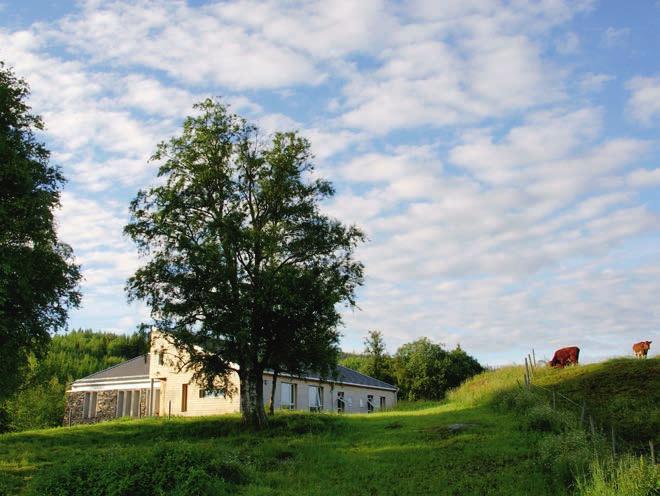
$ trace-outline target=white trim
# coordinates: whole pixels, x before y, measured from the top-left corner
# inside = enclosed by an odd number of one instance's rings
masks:
[[[144,380],[142,381],[126,382],[118,383],[96,384],[72,384],[70,391],[74,392],[83,391],[87,392],[96,391],[119,390],[151,389],[151,384],[149,380]],[[154,389],[159,389],[160,386],[159,381],[153,384]]]
[[[79,383],[97,382],[112,381],[131,380],[148,379],[150,374],[144,374],[142,375],[123,376],[113,377],[86,378],[77,379],[79,380],[74,381],[74,384],[78,382]]]

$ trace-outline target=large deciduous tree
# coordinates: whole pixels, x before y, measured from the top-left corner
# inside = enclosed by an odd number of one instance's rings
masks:
[[[60,192],[64,179],[59,168],[49,163],[50,153],[34,134],[43,128],[42,120],[31,113],[26,100],[29,93],[28,85],[0,61],[0,402],[12,393],[20,382],[20,371],[24,368],[31,353],[38,355],[44,351],[51,334],[65,326],[69,308],[79,305],[80,295],[76,288],[80,277],[79,267],[73,262],[71,248],[59,241],[54,225],[53,212],[60,204]]]
[[[195,372],[195,378],[226,387],[231,372],[237,372],[240,382],[240,402],[244,422],[259,428],[267,423],[263,399],[263,373],[267,368],[300,370],[304,367],[330,370],[337,356],[339,304],[354,305],[355,288],[362,282],[363,266],[353,258],[354,247],[364,238],[360,230],[321,214],[318,203],[334,193],[331,183],[314,177],[310,142],[293,132],[277,133],[268,139],[261,137],[257,129],[219,103],[210,99],[194,106],[197,114],[185,120],[181,135],[159,145],[152,159],[160,162],[159,185],[139,192],[130,207],[132,218],[124,230],[136,243],[146,262],[127,282],[129,298],[147,300],[155,324],[189,357],[186,366]]]

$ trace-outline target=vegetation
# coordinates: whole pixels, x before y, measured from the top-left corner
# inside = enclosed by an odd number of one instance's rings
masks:
[[[627,455],[611,460],[609,445],[600,434],[594,437],[579,427],[579,416],[561,408],[555,408],[543,397],[526,395],[515,381],[523,376],[519,366],[482,373],[449,394],[449,402],[402,402],[397,409],[366,415],[309,414],[277,412],[266,431],[245,430],[238,416],[160,419],[118,420],[101,424],[9,434],[0,437],[0,487],[8,494],[71,495],[224,494],[251,495],[417,494],[462,495],[514,495],[651,496],[659,488],[658,471],[647,456]],[[616,366],[607,380],[617,380],[624,368],[653,376],[660,360],[615,361],[564,370],[537,370],[537,378],[561,388],[568,376],[582,376],[582,380]],[[629,397],[639,393],[635,381],[629,384],[619,382],[617,395]],[[606,411],[614,396],[593,405]],[[658,395],[657,383],[647,383],[647,394]]]
[[[455,388],[467,379],[483,371],[483,367],[472,357],[463,351],[459,346],[451,351],[446,351],[441,345],[424,338],[402,345],[393,357],[386,353],[382,335],[379,331],[370,331],[364,342],[365,350],[363,354],[347,353],[340,358],[340,364],[399,387],[399,398],[410,401],[429,400],[441,400],[449,389]]]
[[[60,192],[64,179],[59,168],[49,163],[50,153],[35,137],[35,132],[44,128],[42,120],[31,113],[26,101],[29,93],[28,85],[0,61],[0,357],[0,403],[14,392],[20,383],[22,375],[31,354],[40,355],[45,351],[51,333],[63,328],[70,308],[78,306],[81,298],[76,286],[81,276],[78,267],[74,262],[71,248],[58,240],[52,213],[60,205]]]
[[[140,332],[130,335],[118,335],[111,333],[102,333],[89,330],[79,330],[64,334],[54,336],[48,346],[48,351],[42,358],[30,357],[28,363],[28,370],[23,383],[17,392],[5,402],[6,419],[2,430],[22,430],[56,426],[61,424],[64,409],[66,385],[77,379],[148,352],[148,341],[146,333]]]
[[[129,298],[147,300],[156,326],[190,356],[184,366],[194,371],[196,379],[231,392],[229,377],[233,370],[239,375],[243,420],[256,428],[266,424],[263,395],[263,371],[268,368],[291,371],[314,369],[329,376],[338,354],[338,303],[354,305],[354,290],[362,281],[363,264],[353,259],[354,247],[364,239],[361,231],[321,214],[318,203],[335,194],[330,182],[312,177],[313,165],[309,142],[295,133],[276,133],[269,141],[260,136],[257,129],[216,101],[208,100],[194,106],[198,115],[186,119],[181,135],[159,145],[153,159],[163,162],[158,172],[162,184],[138,193],[130,207],[132,218],[125,230],[149,261],[128,280]]]

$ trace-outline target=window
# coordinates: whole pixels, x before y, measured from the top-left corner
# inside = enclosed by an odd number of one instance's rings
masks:
[[[181,412],[187,412],[188,389],[188,384],[182,384],[182,388],[181,407]]]
[[[200,389],[199,392],[199,398],[218,398],[223,397],[223,399],[226,395],[224,389],[220,388],[216,389]]]
[[[382,396],[380,398],[380,405],[379,405],[381,410],[382,410],[386,409],[386,397]]]
[[[344,392],[338,392],[337,395],[337,412],[341,413],[345,411],[345,403]]]
[[[296,385],[291,383],[281,383],[280,387],[281,389],[280,407],[283,409],[295,410],[296,406]]]
[[[164,365],[164,352],[165,351],[161,350],[158,355],[158,364],[160,365]]]
[[[323,388],[316,386],[309,386],[308,390],[309,400],[309,407],[310,411],[315,412],[321,411],[323,407]]]
[[[367,398],[367,411],[368,413],[372,413],[374,409],[373,398],[375,397],[372,395],[368,395]]]
[[[96,417],[97,396],[97,392],[89,392],[84,394],[83,411],[83,418],[92,418]]]

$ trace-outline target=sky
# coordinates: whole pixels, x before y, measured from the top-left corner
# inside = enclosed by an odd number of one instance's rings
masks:
[[[541,359],[563,346],[578,345],[586,361],[631,354],[634,341],[658,339],[660,317],[660,1],[525,0],[313,1],[160,1],[0,1],[0,58],[30,83],[32,111],[43,116],[47,128],[41,137],[68,179],[57,215],[59,236],[73,248],[84,275],[82,308],[72,311],[69,326],[132,333],[140,322],[149,323],[149,310],[141,303],[127,304],[123,285],[141,263],[134,245],[121,234],[128,218],[128,203],[140,189],[153,183],[158,165],[148,160],[157,143],[178,133],[194,102],[217,96],[266,132],[297,130],[312,141],[318,173],[334,182],[337,195],[322,206],[328,214],[363,228],[369,239],[356,253],[366,266],[366,280],[358,295],[358,310],[343,309],[342,348],[361,351],[367,330],[380,329],[391,353],[404,343],[423,336],[452,348],[457,345],[489,365],[519,362],[532,348]]]

